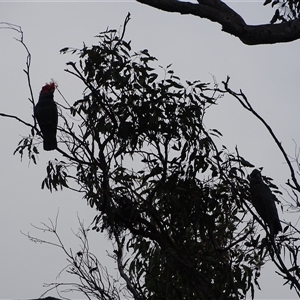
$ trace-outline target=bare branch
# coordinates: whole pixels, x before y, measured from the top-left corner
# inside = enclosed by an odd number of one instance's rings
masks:
[[[34,99],[31,82],[30,74],[31,58],[31,54],[27,46],[24,42],[24,35],[22,30],[20,26],[10,23],[4,22],[0,22],[0,29],[10,29],[15,31],[19,33],[20,34],[20,38],[14,38],[19,42],[20,42],[26,51],[27,55],[26,64],[26,69],[22,70],[25,72],[27,79],[29,89],[31,97],[29,100],[32,104],[32,109],[34,109],[35,104]],[[36,120],[33,116],[34,122],[34,127],[36,127]]]
[[[51,242],[25,234],[31,241],[54,246],[61,248],[66,256],[68,263],[69,264],[60,271],[59,276],[65,271],[71,275],[75,275],[79,282],[57,282],[44,285],[49,288],[42,296],[53,289],[57,290],[58,293],[74,291],[81,292],[89,299],[93,298],[107,300],[120,300],[120,294],[122,287],[119,283],[117,286],[118,280],[112,278],[108,273],[106,267],[102,266],[94,254],[93,255],[90,251],[87,232],[91,229],[87,228],[84,228],[83,222],[78,219],[80,225],[78,233],[74,233],[76,237],[80,240],[81,245],[80,250],[73,253],[72,249],[68,250],[58,233],[57,229],[58,213],[54,222],[49,218],[50,224],[42,223],[42,227],[32,225],[35,229],[55,235],[57,242]],[[63,292],[59,292],[60,287],[64,288]]]
[[[228,76],[226,82],[223,81],[224,86],[226,91],[239,101],[240,104],[246,109],[252,113],[255,117],[261,121],[268,131],[282,154],[289,168],[292,180],[295,185],[295,187],[300,193],[300,186],[296,178],[295,172],[291,162],[286,152],[281,143],[276,136],[273,131],[269,124],[254,110],[252,106],[243,92],[237,93],[231,90],[228,85],[229,83],[229,78]]]
[[[36,130],[37,130],[36,126],[29,123],[25,121],[14,115],[4,114],[6,113],[0,113],[0,116],[4,117],[11,118],[15,119],[23,124]]]
[[[278,24],[273,24],[251,25],[246,24],[242,17],[222,1],[218,0],[198,0],[198,4],[183,1],[173,0],[136,0],[136,1],[164,11],[169,12],[174,12],[186,15],[188,14],[207,19],[213,22],[219,23],[222,27],[222,31],[226,32],[239,38],[243,43],[248,45],[269,44],[294,41],[300,38],[300,18],[297,19]]]

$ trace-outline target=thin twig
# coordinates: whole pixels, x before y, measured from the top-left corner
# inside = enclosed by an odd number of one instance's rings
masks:
[[[296,178],[295,173],[295,172],[286,152],[283,147],[281,143],[278,139],[274,133],[272,129],[266,121],[255,111],[250,103],[244,93],[240,90],[240,93],[237,93],[231,90],[228,86],[229,81],[230,77],[227,77],[227,78],[226,82],[222,82],[224,85],[226,93],[227,92],[237,99],[242,106],[247,110],[251,112],[255,117],[261,121],[268,131],[278,147],[282,154],[290,170],[291,178],[295,185],[295,187],[300,193],[300,186]]]

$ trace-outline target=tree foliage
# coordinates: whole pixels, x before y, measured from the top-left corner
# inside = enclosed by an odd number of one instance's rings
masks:
[[[297,262],[299,231],[290,224],[276,240],[270,238],[267,228],[252,210],[246,170],[254,166],[240,155],[237,148],[231,152],[223,145],[219,146],[222,135],[216,128],[208,129],[204,124],[205,114],[210,107],[216,105],[218,99],[226,94],[230,94],[259,119],[265,122],[254,110],[243,93],[234,93],[228,86],[229,78],[224,84],[224,89],[197,80],[182,82],[170,66],[157,68],[156,58],[146,50],[133,53],[130,43],[123,39],[129,16],[125,20],[122,32],[108,29],[97,36],[98,44],[77,49],[66,47],[60,51],[78,56],[77,62],[68,61],[66,71],[76,77],[85,87],[82,96],[70,105],[60,105],[59,122],[59,145],[57,151],[62,154],[62,158],[49,161],[42,187],[50,190],[71,189],[83,193],[83,197],[96,212],[93,222],[93,230],[107,232],[115,248],[113,255],[121,277],[133,299],[243,299],[249,292],[254,298],[254,288],[258,283],[262,267],[270,259],[274,262],[280,275],[299,293],[299,269]],[[32,125],[22,122],[31,128],[31,134],[20,141],[16,151],[23,155],[26,151],[35,164],[41,141],[40,133],[34,120]],[[101,287],[101,299],[114,299],[112,294]],[[282,257],[286,251],[290,254],[290,263],[285,263]],[[77,269],[81,257],[70,257]],[[278,187],[265,178],[276,193]],[[297,192],[296,179],[292,177],[294,185],[289,185]],[[261,226],[267,235],[263,236],[258,231]],[[95,258],[86,254],[87,263]]]
[[[210,21],[219,23],[222,27],[222,31],[223,31],[239,38],[243,43],[248,45],[269,44],[294,41],[300,38],[300,23],[299,14],[300,4],[299,0],[266,0],[263,5],[271,4],[272,8],[276,9],[272,19],[265,22],[271,24],[248,25],[240,14],[239,14],[222,0],[198,0],[198,3],[194,3],[189,1],[171,0],[136,0],[136,1],[164,11],[169,12],[175,12],[186,15],[187,14],[210,20]]]
[[[114,29],[99,34],[99,44],[79,50],[64,48],[63,53],[70,51],[79,54],[79,69],[74,62],[69,62],[69,72],[78,77],[86,86],[83,97],[75,102],[69,109],[72,116],[80,120],[75,133],[76,124],[64,119],[64,128],[68,128],[62,147],[67,147],[76,171],[73,177],[88,203],[98,211],[94,224],[94,229],[108,231],[112,239],[118,241],[117,259],[121,259],[124,248],[132,254],[132,258],[122,267],[127,274],[137,299],[152,299],[231,298],[239,298],[252,288],[265,255],[264,248],[254,249],[250,242],[253,235],[252,221],[245,221],[245,214],[240,193],[248,195],[248,185],[241,168],[246,163],[243,159],[227,152],[225,148],[219,152],[214,146],[212,136],[221,136],[217,130],[206,130],[203,123],[204,114],[220,95],[206,84],[199,81],[182,83],[169,66],[164,71],[161,80],[152,65],[156,59],[145,50],[131,54],[130,44],[119,37]],[[65,169],[67,163],[61,161],[51,168],[46,179],[47,187],[57,189],[57,183],[67,187],[68,173],[61,173],[58,168]],[[235,246],[238,239],[248,240],[250,246]]]
[[[270,23],[274,23],[278,21],[283,22],[288,22],[299,18],[300,6],[300,1],[298,0],[266,0],[263,5],[268,5],[269,3],[272,7],[276,7],[275,13]]]

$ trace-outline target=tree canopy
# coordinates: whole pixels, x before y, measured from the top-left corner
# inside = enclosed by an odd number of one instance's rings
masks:
[[[275,11],[271,20],[266,20],[266,24],[250,25],[245,22],[242,16],[223,1],[219,0],[198,0],[198,3],[193,3],[189,1],[169,0],[136,0],[136,1],[164,11],[169,12],[174,12],[186,15],[191,15],[210,20],[210,21],[219,23],[222,27],[222,31],[238,37],[243,43],[249,45],[270,44],[295,41],[300,38],[300,21],[299,17],[300,5],[300,0],[267,0],[262,4],[271,6]]]
[[[252,209],[247,173],[254,165],[240,154],[238,148],[230,150],[222,143],[222,134],[218,129],[205,127],[205,114],[223,96],[233,96],[247,110],[266,126],[286,160],[291,172],[291,181],[289,185],[293,192],[294,207],[299,206],[297,194],[300,190],[292,165],[284,150],[269,126],[252,107],[247,98],[242,92],[236,93],[229,88],[229,78],[220,86],[216,83],[211,84],[196,80],[182,80],[176,75],[171,66],[159,67],[156,58],[146,49],[136,52],[131,49],[131,43],[125,39],[125,31],[130,16],[127,16],[122,31],[108,29],[97,36],[98,44],[77,49],[66,47],[60,53],[76,55],[76,61],[68,61],[66,72],[77,78],[85,87],[81,96],[70,104],[62,95],[56,99],[59,108],[58,145],[58,158],[48,162],[42,187],[54,191],[61,189],[72,189],[82,194],[86,202],[96,210],[92,229],[99,232],[106,232],[114,245],[113,256],[127,293],[133,299],[244,299],[249,292],[254,297],[255,286],[259,286],[259,280],[262,268],[268,260],[272,260],[282,279],[300,294],[298,256],[299,246],[299,230],[291,224],[286,225],[283,233],[272,239],[267,227]],[[72,273],[84,279],[85,284],[79,288],[88,296],[94,296],[100,299],[120,299],[121,295],[109,286],[103,285],[101,267],[98,261],[88,253],[88,246],[74,254],[70,256]],[[15,152],[22,156],[26,154],[36,164],[43,138],[34,118],[30,124],[14,116],[1,113],[2,117],[13,117],[32,129],[30,134],[21,140]],[[269,177],[263,177],[274,193],[281,193]],[[29,59],[26,72],[30,84]],[[29,101],[34,109],[35,101],[33,95]],[[284,262],[284,256],[288,252],[290,261]]]

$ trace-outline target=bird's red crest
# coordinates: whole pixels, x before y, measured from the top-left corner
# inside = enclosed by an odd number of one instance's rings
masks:
[[[55,82],[51,81],[53,82],[47,83],[44,87],[43,85],[42,89],[40,93],[42,94],[50,92],[54,92],[54,91],[56,87],[57,86]]]

